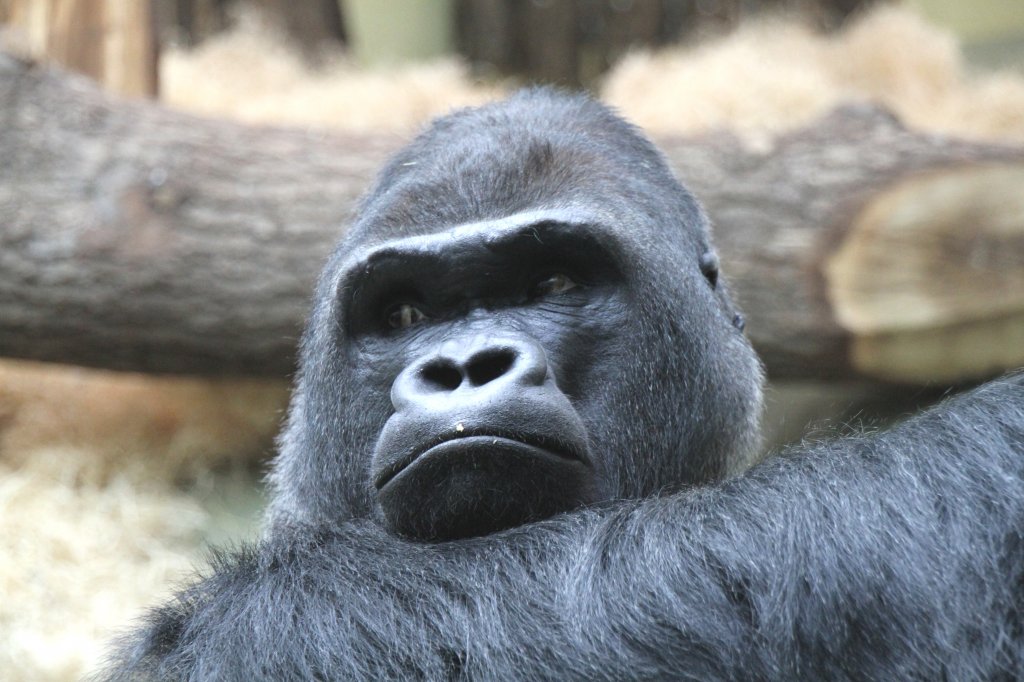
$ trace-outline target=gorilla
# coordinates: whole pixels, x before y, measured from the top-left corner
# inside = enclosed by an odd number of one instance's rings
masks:
[[[1024,374],[1016,373],[951,399],[888,430],[805,444],[756,464],[763,374],[719,269],[705,214],[648,140],[604,106],[583,96],[538,89],[439,119],[385,166],[319,280],[288,420],[270,478],[273,494],[263,538],[253,546],[215,555],[209,574],[148,614],[140,628],[119,642],[104,680],[579,679],[1023,679],[1024,670]]]

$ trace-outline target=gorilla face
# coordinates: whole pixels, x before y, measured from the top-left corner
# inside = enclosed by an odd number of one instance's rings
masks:
[[[387,166],[362,207],[360,218],[326,268],[303,347],[303,370],[272,480],[277,488],[272,519],[371,517],[400,535],[423,540],[444,540],[490,533],[610,499],[636,497],[722,477],[747,465],[757,443],[761,371],[719,276],[704,217],[692,197],[674,180],[654,147],[602,107],[584,98],[556,98],[526,92],[507,102],[443,118]]]
[[[388,526],[401,534],[421,538],[449,538],[490,532],[612,497],[613,491],[601,463],[595,461],[587,423],[600,417],[589,413],[600,401],[581,401],[569,396],[599,395],[603,389],[588,370],[596,363],[575,361],[574,353],[590,358],[614,355],[615,325],[622,322],[627,305],[619,269],[585,224],[538,213],[462,226],[446,233],[395,240],[373,250],[348,267],[343,290],[355,293],[342,302],[348,327],[345,335],[366,358],[378,358],[378,369],[389,381],[393,412],[382,428],[371,459],[371,477]]]

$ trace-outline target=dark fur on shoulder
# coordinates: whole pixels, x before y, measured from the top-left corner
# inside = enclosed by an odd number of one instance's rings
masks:
[[[635,202],[643,245],[623,239],[630,258],[650,263],[663,284],[642,289],[649,299],[636,301],[646,320],[615,357],[631,362],[634,379],[660,376],[667,392],[656,395],[637,379],[603,416],[664,422],[666,432],[605,433],[594,439],[593,458],[620,455],[637,473],[601,470],[616,492],[583,508],[486,535],[443,542],[411,541],[384,529],[366,473],[374,442],[389,409],[357,392],[368,382],[329,314],[334,280],[323,284],[304,349],[302,377],[275,479],[277,498],[266,539],[250,548],[217,556],[208,575],[147,616],[144,626],[121,643],[103,680],[212,680],[472,679],[476,680],[771,679],[1024,679],[1024,374],[1016,373],[949,400],[887,431],[797,447],[723,480],[745,463],[755,439],[760,377],[742,337],[728,326],[734,312],[724,292],[696,269],[708,239],[705,220],[684,189],[670,186],[659,156],[638,134],[594,102],[534,90],[511,103],[445,119],[386,169],[344,251],[422,223],[430,208],[403,203],[403,185],[429,206],[446,200],[430,182],[465,161],[499,185],[520,188],[531,179],[495,181],[501,159],[483,140],[470,157],[436,151],[488,126],[555,138],[554,153],[574,135],[588,164],[621,150],[628,168],[655,177],[623,180],[628,188],[602,205],[609,216]],[[617,171],[590,188],[574,179],[575,166],[551,169],[573,188],[601,203]],[[482,219],[493,206],[438,208],[455,224]],[[688,222],[687,230],[650,232],[643,221],[663,221],[667,214]],[[633,319],[609,300],[617,329]],[[592,385],[618,388],[604,373]],[[699,420],[712,407],[724,418]],[[525,206],[499,206],[501,215]],[[650,438],[647,451],[632,438]]]

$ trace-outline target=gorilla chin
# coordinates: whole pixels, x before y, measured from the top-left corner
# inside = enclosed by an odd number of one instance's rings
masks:
[[[389,530],[418,540],[442,541],[487,534],[552,516],[597,501],[592,468],[557,445],[549,448],[501,436],[474,435],[445,441],[426,450],[392,477],[378,479],[379,499]]]

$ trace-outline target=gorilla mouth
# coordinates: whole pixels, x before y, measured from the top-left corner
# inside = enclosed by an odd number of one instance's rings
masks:
[[[375,485],[378,490],[383,489],[397,476],[417,463],[440,460],[456,455],[474,451],[479,452],[490,450],[499,451],[505,455],[518,455],[557,461],[571,461],[586,464],[588,460],[571,444],[560,439],[540,435],[485,433],[468,431],[439,438],[403,457],[399,458],[380,472],[375,479]]]

